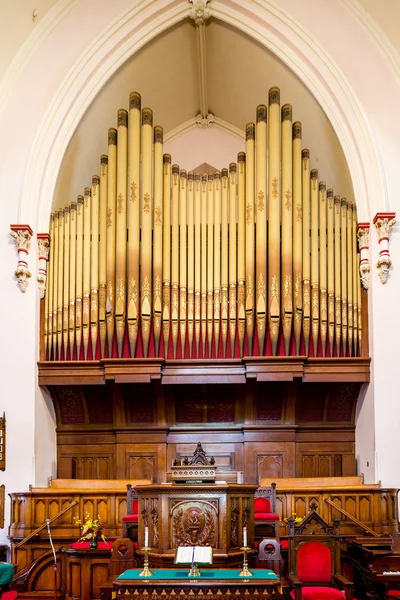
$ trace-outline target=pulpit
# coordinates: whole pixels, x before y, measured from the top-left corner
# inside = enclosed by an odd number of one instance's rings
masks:
[[[243,528],[247,526],[247,538],[248,546],[252,547],[254,540],[254,496],[257,486],[249,484],[230,484],[224,483],[189,485],[179,485],[169,483],[137,486],[139,504],[139,528],[138,532],[139,554],[144,546],[144,530],[148,526],[150,551],[149,556],[150,564],[156,566],[172,566],[176,547],[199,545],[213,547],[214,566],[241,566],[243,559]]]

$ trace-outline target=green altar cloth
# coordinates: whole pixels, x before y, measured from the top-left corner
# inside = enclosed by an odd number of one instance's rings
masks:
[[[188,576],[189,569],[151,569],[153,573],[153,577],[146,577],[146,581],[155,580],[160,581],[185,580],[190,581],[194,579],[207,581],[214,580],[242,580],[246,578],[239,577],[240,569],[208,569],[204,568],[201,572],[201,576],[194,578]],[[253,576],[245,579],[260,580],[279,580],[277,576],[272,570],[264,569],[250,569]],[[132,569],[127,570],[117,577],[116,581],[135,580],[143,581],[144,578],[139,576],[141,569]]]
[[[0,585],[4,585],[9,583],[12,581],[14,572],[14,564],[2,562],[0,562]]]

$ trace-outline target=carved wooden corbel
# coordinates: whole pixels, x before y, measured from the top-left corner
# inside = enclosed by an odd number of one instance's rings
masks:
[[[10,234],[14,239],[18,254],[18,262],[16,271],[14,273],[17,279],[19,285],[22,292],[26,292],[31,274],[28,268],[27,256],[29,252],[32,234],[33,234],[32,230],[29,225],[10,225],[11,230]]]
[[[364,289],[368,292],[370,280],[370,256],[369,243],[370,223],[359,223],[357,227],[357,235],[360,254],[360,272],[361,282]]]
[[[50,240],[49,234],[45,233],[37,233],[38,255],[38,267],[37,278],[39,294],[40,298],[44,298],[46,290],[47,272],[47,264],[49,256]]]
[[[390,267],[392,264],[391,258],[389,252],[389,239],[391,231],[396,221],[396,213],[377,213],[373,221],[378,233],[379,239],[379,257],[377,263],[379,273],[379,277],[382,284],[386,282],[389,272]]]

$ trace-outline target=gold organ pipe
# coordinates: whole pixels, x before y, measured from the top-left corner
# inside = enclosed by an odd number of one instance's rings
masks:
[[[222,350],[223,358],[226,358],[226,350],[228,330],[228,262],[229,258],[228,237],[228,224],[229,186],[229,178],[227,169],[222,169],[221,174],[222,198],[222,206],[221,213],[222,217],[221,240],[221,322],[222,344]]]
[[[100,241],[99,239],[99,322],[100,350],[101,358],[105,357],[106,331],[106,282],[107,278],[106,263],[107,237],[107,199],[108,177],[108,156],[101,155],[100,188],[99,224]]]
[[[214,257],[214,297],[213,301],[214,305],[214,313],[213,317],[214,321],[214,331],[215,357],[218,358],[218,351],[220,332],[220,324],[221,284],[221,198],[222,194],[221,187],[221,173],[218,171],[214,173]]]
[[[110,359],[112,356],[112,351],[115,325],[114,321],[115,307],[115,273],[116,251],[116,208],[117,176],[117,139],[118,135],[116,129],[112,128],[108,132],[108,177],[107,200],[107,258],[106,263],[107,281],[106,318],[108,353]]]
[[[92,212],[91,216],[92,230],[91,267],[91,294],[90,317],[91,329],[92,351],[92,359],[95,360],[96,356],[97,339],[98,333],[99,309],[99,234],[100,184],[100,177],[95,175],[92,179]]]
[[[128,243],[127,252],[127,275],[128,279],[127,290],[127,320],[130,356],[135,358],[139,327],[139,264],[140,242],[140,170],[141,148],[141,97],[139,93],[131,92],[129,102],[128,152],[129,169],[127,213]]]
[[[268,196],[269,200],[268,225],[268,284],[269,306],[269,328],[272,350],[272,354],[276,356],[280,322],[280,273],[281,269],[280,260],[280,222],[281,200],[280,173],[280,128],[281,124],[280,111],[280,90],[276,87],[269,89],[268,154]]]
[[[205,358],[207,323],[207,264],[206,260],[207,254],[207,175],[202,175],[201,184],[201,265],[201,326],[202,348],[202,357]]]
[[[352,233],[353,225],[353,205],[352,201],[347,201],[347,259],[348,281],[348,292],[347,296],[348,304],[348,355],[352,357],[353,337],[353,255],[352,257],[353,249]]]
[[[263,355],[265,343],[267,302],[266,293],[267,265],[267,151],[267,107],[264,105],[258,105],[256,115],[256,227],[256,298],[255,302],[256,310],[256,322],[258,338],[259,354]]]
[[[213,277],[214,273],[213,269],[214,245],[213,231],[214,213],[214,178],[212,174],[208,175],[207,192],[207,327],[208,355],[211,359],[212,347],[213,323]]]
[[[358,284],[357,287],[358,309],[358,339],[359,355],[362,356],[362,341],[363,337],[362,326],[362,300],[361,279],[358,274],[357,280]],[[357,273],[360,274],[360,254],[358,254],[357,263]]]
[[[171,322],[172,330],[173,356],[175,360],[177,353],[179,306],[179,165],[172,165],[172,237],[171,242],[172,252],[171,275]]]
[[[52,350],[53,315],[53,293],[54,271],[54,213],[51,213],[50,218],[50,241],[51,245],[50,248],[48,272],[48,276],[46,294],[46,303],[48,306],[48,313],[47,340],[48,360],[51,360]]]
[[[89,337],[90,307],[90,282],[91,260],[91,189],[87,187],[84,190],[83,221],[83,275],[82,326],[82,334],[84,353],[84,359],[87,360]]]
[[[180,258],[179,275],[179,320],[180,325],[181,355],[183,359],[185,355],[185,350],[187,323],[187,174],[186,170],[180,170],[179,200],[179,236],[180,242],[179,247]]]
[[[281,124],[282,187],[281,210],[282,219],[281,252],[282,257],[281,274],[281,288],[282,292],[281,303],[282,324],[285,350],[285,354],[289,356],[293,314],[292,278],[293,268],[293,206],[292,197],[293,193],[292,166],[292,105],[286,104],[282,107],[281,114],[282,126]]]
[[[236,311],[237,297],[237,227],[236,206],[237,168],[236,163],[230,163],[229,168],[229,321],[231,352],[231,357],[234,357],[236,333],[237,309]]]
[[[194,256],[194,186],[194,173],[189,171],[188,176],[188,239],[187,250],[188,254],[187,258],[188,268],[188,298],[187,307],[188,329],[188,337],[189,359],[192,359],[194,330],[194,310],[195,306],[194,285],[194,275],[195,271]]]
[[[83,204],[84,200],[83,196],[77,196],[77,214],[76,233],[77,237],[76,246],[76,294],[75,317],[75,334],[76,346],[77,360],[80,360],[80,354],[82,338],[82,302],[83,268],[83,234],[84,212]]]
[[[63,294],[63,323],[62,327],[63,331],[63,338],[64,360],[67,360],[68,338],[69,314],[69,288],[70,266],[70,207],[66,206],[64,210],[64,271]]]
[[[347,202],[346,198],[342,198],[341,201],[341,284],[342,320],[342,339],[343,355],[346,356],[347,346],[347,327],[348,329],[347,312],[348,308],[347,303],[347,258],[346,254],[347,244]]]
[[[115,274],[115,323],[117,342],[118,357],[122,358],[125,328],[126,310],[126,279],[127,257],[127,176],[127,140],[128,114],[126,110],[120,109],[118,112],[118,133],[117,156],[117,175],[116,194],[117,198],[116,207],[116,251]]]
[[[57,356],[57,305],[58,283],[58,256],[59,234],[59,212],[58,210],[54,212],[54,244],[53,248],[54,252],[53,285],[53,311],[52,334],[52,339],[53,355],[56,360]]]
[[[310,329],[311,323],[311,280],[310,257],[310,166],[310,154],[308,149],[302,150],[302,187],[303,209],[302,213],[303,223],[302,234],[303,240],[303,306],[303,331],[305,350],[305,354],[309,356]]]
[[[318,353],[319,319],[319,271],[318,248],[319,242],[318,238],[319,218],[318,178],[318,169],[312,169],[310,173],[311,193],[310,192],[311,202],[311,307],[312,333],[314,356],[316,357]]]
[[[163,224],[162,226],[163,216],[162,212],[163,204],[163,129],[159,126],[155,126],[154,131],[154,200],[153,223],[153,320],[155,351],[155,355],[159,357],[159,349],[161,333],[162,311],[162,283],[163,277],[162,273],[163,267],[163,259],[162,255],[163,249]]]
[[[72,201],[70,208],[70,262],[69,285],[69,338],[70,360],[73,360],[75,337],[75,309],[76,293],[77,245],[77,203]]]
[[[335,252],[335,330],[336,350],[337,356],[340,356],[341,331],[341,326],[342,322],[341,317],[341,203],[339,195],[334,195],[334,230]]]
[[[170,332],[171,304],[171,156],[168,154],[164,154],[163,159],[163,306],[162,321],[164,348],[164,358],[168,359],[168,349]]]
[[[153,207],[152,186],[153,146],[154,133],[153,132],[153,111],[149,108],[142,109],[142,164],[141,209],[141,259],[140,263],[141,267],[140,275],[141,311],[141,326],[144,357],[147,358],[150,335],[151,319],[152,289],[152,214]]]
[[[332,189],[327,189],[327,241],[328,259],[327,268],[328,284],[327,288],[328,296],[328,337],[330,353],[330,357],[333,357],[333,352],[335,333],[335,292],[334,279],[335,275],[334,260],[334,198]]]
[[[246,315],[245,309],[246,281],[246,231],[245,227],[246,211],[246,197],[245,193],[246,187],[246,156],[244,152],[238,153],[238,247],[237,270],[238,288],[237,286],[238,304],[237,312],[238,324],[238,331],[240,354],[243,358]]]
[[[327,221],[326,182],[320,182],[319,187],[319,243],[320,249],[319,253],[320,271],[320,324],[321,338],[322,354],[324,358],[326,354],[327,330],[327,323],[328,319],[327,304]]]
[[[358,298],[358,279],[360,279],[358,270],[357,249],[357,209],[355,204],[353,204],[352,219],[352,243],[353,265],[353,334],[354,356],[358,356],[358,313],[359,309]]]
[[[59,232],[58,259],[58,277],[57,284],[58,288],[57,295],[57,349],[58,359],[61,360],[62,340],[63,316],[63,277],[64,255],[64,209],[59,209],[59,218],[58,222]]]
[[[300,355],[300,346],[303,308],[302,287],[302,214],[303,210],[302,203],[302,170],[301,147],[302,130],[301,123],[297,121],[293,124],[292,131],[293,142],[292,142],[293,184],[293,211],[292,215],[293,221],[293,283],[294,287],[293,294],[294,330],[296,354]]]
[[[201,239],[201,177],[199,173],[196,173],[194,186],[195,194],[194,202],[195,210],[195,262],[194,268],[195,272],[194,312],[195,320],[196,353],[196,358],[199,358],[200,344],[201,320],[201,258],[202,254]]]
[[[254,246],[255,238],[255,141],[255,126],[253,122],[246,125],[246,178],[245,189],[246,217],[246,235],[245,239],[246,259],[246,300],[245,304],[246,320],[246,328],[248,343],[248,353],[251,357],[253,350],[254,322],[254,288],[255,266],[255,250]]]

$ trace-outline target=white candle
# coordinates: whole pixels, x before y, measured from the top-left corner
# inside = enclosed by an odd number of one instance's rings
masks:
[[[145,542],[144,544],[147,549],[148,545],[148,528],[146,525],[145,530]]]
[[[246,547],[247,547],[247,528],[245,527],[243,527],[243,546]]]

